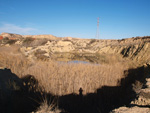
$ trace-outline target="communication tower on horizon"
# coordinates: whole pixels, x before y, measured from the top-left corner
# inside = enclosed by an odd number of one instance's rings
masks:
[[[96,39],[99,39],[100,38],[99,33],[99,16],[97,19],[97,28],[96,35]]]

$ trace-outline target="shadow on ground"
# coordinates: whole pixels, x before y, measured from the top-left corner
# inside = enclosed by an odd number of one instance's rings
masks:
[[[36,86],[37,88],[38,83],[34,77],[30,75],[28,75],[25,77],[21,79],[16,75],[12,73],[10,69],[0,69],[0,113],[25,113],[33,111],[39,107],[41,102],[43,101],[42,98],[41,92],[36,91],[35,88]]]
[[[147,68],[145,68],[144,66],[136,69],[131,69],[124,72],[125,76],[125,78],[124,78],[119,81],[118,82],[118,86],[113,87],[109,86],[104,86],[96,91],[95,93],[90,93],[86,95],[82,95],[81,91],[85,90],[83,89],[79,88],[79,95],[72,94],[66,95],[59,97],[59,107],[70,113],[107,113],[114,109],[119,107],[122,106],[126,106],[130,107],[130,102],[136,98],[137,96],[134,88],[134,91],[133,88],[133,84],[137,81],[141,81],[139,82],[144,83],[145,81],[146,75],[145,71],[149,69]],[[138,86],[137,87],[138,89]]]
[[[136,98],[136,93],[134,89],[133,91],[133,84],[137,81],[141,81],[139,82],[144,83],[145,81],[147,70],[149,70],[149,67],[143,67],[145,66],[138,68],[134,69],[130,69],[124,72],[124,78],[119,81],[118,82],[118,86],[113,87],[109,86],[104,86],[101,88],[97,89],[95,93],[91,93],[84,95],[82,94],[84,90],[85,89],[80,88],[79,90],[79,94],[72,94],[60,96],[53,95],[43,92],[43,95],[41,93],[35,90],[38,86],[38,82],[33,76],[29,75],[21,79],[20,79],[8,69],[0,70],[0,109],[1,113],[24,113],[34,111],[39,107],[43,100],[43,96],[47,97],[47,102],[50,103],[55,99],[57,98],[57,100],[56,100],[58,108],[65,112],[63,113],[107,113],[114,109],[124,105],[126,106],[130,106],[130,102]],[[25,85],[23,84],[27,84],[30,83],[29,85]],[[51,102],[48,101],[51,100]]]

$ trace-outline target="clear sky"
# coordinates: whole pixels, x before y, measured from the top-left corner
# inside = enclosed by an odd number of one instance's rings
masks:
[[[118,39],[134,37],[139,36],[150,36],[150,0],[0,0],[0,33],[5,32],[15,33],[20,34],[24,34],[24,35],[28,34],[32,35],[39,34],[51,34],[55,36],[61,37],[65,37],[69,36],[71,37],[86,38],[96,38],[97,20],[98,16],[100,21],[99,25],[100,39]]]

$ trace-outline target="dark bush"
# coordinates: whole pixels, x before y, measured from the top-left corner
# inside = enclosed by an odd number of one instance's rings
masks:
[[[95,42],[97,42],[97,40],[96,39],[90,39],[92,40],[88,43],[91,44]]]
[[[10,44],[10,45],[14,44],[17,40],[13,40],[8,38],[5,38],[1,40],[1,43],[6,44]]]
[[[31,47],[44,45],[45,44],[47,43],[48,39],[36,39],[29,37],[28,37],[24,39],[23,42],[23,46],[31,46]]]
[[[15,43],[17,40],[8,40],[8,42],[7,43],[11,45]]]
[[[24,39],[23,42],[24,43],[32,43],[30,42],[34,41],[34,39],[30,37],[28,37]]]

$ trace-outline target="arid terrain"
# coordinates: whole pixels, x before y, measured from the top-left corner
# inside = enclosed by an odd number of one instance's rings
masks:
[[[7,33],[2,33],[0,36],[0,112],[3,113],[44,113],[112,113],[146,113],[150,112],[150,73],[150,36],[136,37],[128,38],[120,40],[87,39],[74,38],[70,37],[58,37],[51,35],[23,35]]]

